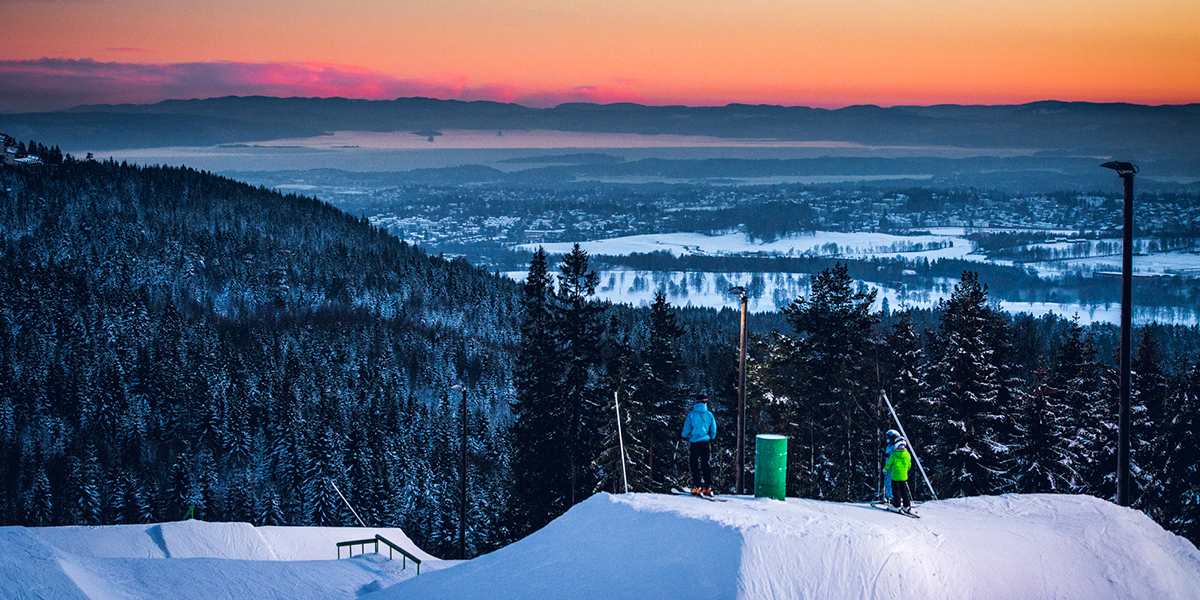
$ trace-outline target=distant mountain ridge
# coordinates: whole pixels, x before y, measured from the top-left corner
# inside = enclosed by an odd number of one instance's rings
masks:
[[[0,114],[0,130],[19,137],[59,140],[65,148],[98,150],[179,145],[204,145],[317,135],[336,130],[397,131],[460,129],[542,129],[583,132],[700,135],[728,138],[759,138],[793,140],[836,140],[868,144],[1030,148],[1098,155],[1127,154],[1144,158],[1193,155],[1200,151],[1200,104],[1150,106],[1124,103],[1044,101],[1013,105],[851,106],[835,109],[794,106],[735,104],[708,107],[570,103],[548,108],[533,108],[511,103],[407,98],[391,100],[361,100],[341,98],[284,98],[253,96],[164,101],[145,105],[88,105],[57,112]]]

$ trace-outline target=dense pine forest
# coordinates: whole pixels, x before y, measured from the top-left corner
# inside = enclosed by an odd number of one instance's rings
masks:
[[[528,533],[596,491],[620,489],[614,398],[619,399],[631,487],[638,491],[665,490],[687,476],[677,431],[692,392],[710,392],[719,423],[717,480],[731,483],[737,323],[734,312],[672,308],[661,295],[648,309],[611,306],[594,300],[597,278],[580,249],[556,261],[538,252],[521,285],[459,261],[430,256],[359,219],[312,199],[278,193],[185,168],[142,167],[65,158],[53,166],[0,168],[0,522],[35,525],[120,523],[195,518],[277,524],[354,524],[339,489],[369,524],[399,526],[432,552],[457,557],[460,396],[466,390],[469,430],[467,555],[486,551]],[[891,427],[878,393],[888,391],[941,497],[1012,492],[1114,494],[1116,387],[1112,326],[1083,327],[1062,318],[1011,317],[993,309],[979,275],[964,272],[952,298],[936,310],[873,314],[871,293],[858,288],[844,265],[834,264],[814,280],[811,293],[779,314],[755,316],[749,368],[750,429],[790,435],[789,493],[833,500],[861,500],[877,494],[881,430]],[[1200,542],[1200,330],[1152,326],[1138,329],[1135,362],[1135,505],[1172,530]]]

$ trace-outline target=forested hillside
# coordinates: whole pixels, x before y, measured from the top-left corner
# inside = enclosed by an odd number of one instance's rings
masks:
[[[360,220],[312,199],[277,194],[188,169],[152,168],[70,160],[58,167],[0,170],[0,480],[0,521],[34,524],[157,521],[184,517],[289,524],[351,523],[329,480],[335,481],[370,523],[403,526],[434,548],[456,531],[458,452],[456,383],[467,386],[472,421],[474,545],[495,540],[508,478],[504,424],[511,395],[510,364],[516,329],[515,285],[460,262],[431,257]]]

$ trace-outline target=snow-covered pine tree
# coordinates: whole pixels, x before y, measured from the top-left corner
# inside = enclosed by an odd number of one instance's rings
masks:
[[[261,526],[265,525],[274,526],[286,524],[282,511],[281,500],[279,494],[273,489],[269,489],[261,496],[262,500],[258,510],[258,515],[256,520],[256,524]]]
[[[176,456],[175,461],[170,468],[169,479],[161,512],[174,518],[182,519],[191,513],[191,504],[195,496],[195,487],[192,460],[189,447],[185,446]]]
[[[939,373],[938,386],[930,392],[937,416],[934,422],[933,443],[925,454],[934,465],[940,494],[947,497],[968,496],[991,493],[1003,486],[1006,478],[1001,461],[1003,445],[997,438],[997,427],[1004,422],[1003,407],[998,406],[998,377],[987,335],[992,316],[987,304],[987,288],[979,283],[977,272],[964,272],[949,298],[939,304],[942,314],[938,337],[937,356],[931,368]]]
[[[919,449],[929,437],[930,407],[926,398],[922,398],[923,368],[923,356],[920,337],[914,326],[910,313],[903,313],[886,337],[881,350],[881,383],[903,423],[911,442]],[[885,408],[880,416],[880,427],[885,430],[896,427],[891,416]]]
[[[73,456],[68,458],[68,522],[87,525],[98,525],[102,523],[103,510],[100,486],[100,474],[96,450],[90,443],[83,448],[82,458]]]
[[[797,360],[785,362],[799,366],[797,371],[775,373],[773,379],[786,385],[779,396],[789,398],[783,416],[793,427],[788,431],[791,436],[807,436],[810,442],[808,470],[813,478],[809,493],[816,497],[844,500],[858,500],[875,494],[877,461],[875,372],[869,358],[874,352],[871,335],[878,317],[870,311],[876,295],[874,290],[857,289],[843,262],[814,276],[809,296],[796,299],[783,310],[797,337],[783,343],[796,351],[779,353],[792,356]]]
[[[1048,382],[1049,373],[1040,369],[1036,374],[1036,386],[1032,392],[1026,395],[1016,424],[1016,437],[1012,446],[1012,473],[1017,491],[1023,493],[1071,493],[1078,485],[1080,463],[1070,439],[1070,420],[1067,406],[1062,401],[1061,391],[1053,388]]]
[[[601,447],[596,463],[599,479],[595,490],[616,493],[624,493],[623,473],[627,476],[631,491],[650,491],[658,488],[652,478],[648,445],[645,440],[652,420],[648,415],[649,410],[642,402],[643,396],[637,386],[634,380],[636,354],[630,343],[628,332],[623,330],[619,321],[614,314],[608,329],[609,335],[604,348],[605,377],[604,381],[612,399],[600,415]],[[616,398],[620,400],[620,430],[617,426]],[[622,455],[622,439],[625,450]]]
[[[1167,416],[1161,427],[1161,442],[1165,460],[1147,493],[1151,497],[1150,514],[1168,529],[1193,541],[1200,540],[1200,361],[1174,384],[1164,411]]]
[[[1077,493],[1087,493],[1100,482],[1091,481],[1093,440],[1102,432],[1099,420],[1102,416],[1096,407],[1101,401],[1100,366],[1096,363],[1094,344],[1090,336],[1086,337],[1077,319],[1071,323],[1063,337],[1055,343],[1050,360],[1050,371],[1045,385],[1055,398],[1054,402],[1065,405],[1066,417],[1064,438],[1068,449],[1078,460],[1076,485],[1073,491]]]
[[[522,536],[542,526],[567,508],[562,490],[567,466],[559,434],[565,415],[562,404],[558,400],[561,361],[552,306],[553,286],[545,251],[540,248],[534,253],[521,293],[522,320],[513,376],[516,398],[513,404],[512,449],[513,490],[510,511],[516,535]]]
[[[1137,399],[1131,406],[1132,433],[1131,446],[1132,461],[1139,467],[1134,488],[1140,492],[1153,487],[1155,477],[1164,470],[1167,458],[1162,437],[1162,433],[1166,425],[1164,412],[1169,391],[1168,380],[1162,368],[1163,358],[1158,339],[1158,327],[1151,325],[1142,329],[1141,336],[1132,363],[1132,391]],[[1154,494],[1139,493],[1134,496],[1134,506],[1152,514]]]
[[[991,360],[996,372],[997,388],[996,403],[997,409],[992,426],[996,443],[997,458],[1006,469],[1012,462],[1010,450],[1019,435],[1015,417],[1026,404],[1026,384],[1019,375],[1020,371],[1008,315],[989,306],[989,317],[985,332],[986,342],[992,351]],[[996,479],[997,486],[991,493],[1010,492],[1015,486],[1014,478],[1009,475]]]
[[[569,507],[585,499],[595,487],[596,479],[593,463],[599,449],[598,420],[605,390],[600,386],[601,346],[604,333],[604,323],[601,318],[606,307],[595,299],[598,276],[589,267],[587,253],[576,243],[571,251],[565,255],[558,274],[555,295],[555,326],[560,343],[563,374],[557,396],[564,405],[563,409],[565,430],[561,436],[561,449],[567,459],[565,506]]]
[[[648,457],[651,487],[645,489],[664,492],[680,484],[686,468],[678,458],[678,424],[688,409],[684,388],[680,385],[681,367],[679,341],[684,332],[679,325],[663,291],[658,290],[650,309],[645,347],[640,353],[636,373],[636,388],[631,399],[643,412],[644,426],[636,432],[638,438],[643,436],[649,451]],[[631,403],[631,415],[636,411]]]
[[[25,506],[25,522],[35,526],[43,526],[52,524],[54,516],[53,494],[48,477],[43,466],[38,465],[28,489]]]
[[[344,472],[344,465],[342,459],[342,441],[339,434],[330,426],[326,426],[314,445],[309,459],[304,486],[304,496],[307,501],[307,524],[321,526],[343,525],[342,511],[342,503],[330,481],[340,480]]]

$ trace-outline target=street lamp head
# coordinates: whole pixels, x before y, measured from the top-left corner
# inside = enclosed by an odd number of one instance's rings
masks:
[[[1134,176],[1138,171],[1137,166],[1130,162],[1118,161],[1109,161],[1099,166],[1116,171],[1119,176],[1124,177]]]
[[[747,296],[747,289],[743,286],[734,286],[727,289],[728,293],[736,296],[740,298],[743,298]]]

